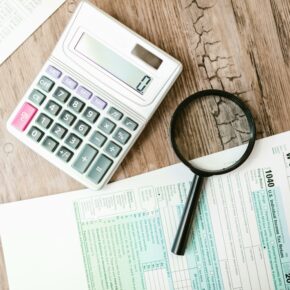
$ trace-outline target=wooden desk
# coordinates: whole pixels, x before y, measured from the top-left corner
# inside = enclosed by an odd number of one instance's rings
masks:
[[[168,141],[168,128],[171,115],[179,102],[193,92],[207,88],[225,89],[238,95],[249,105],[255,116],[259,137],[275,134],[290,129],[290,2],[286,0],[185,0],[177,1],[169,0],[153,1],[121,0],[115,1],[99,0],[95,2],[99,7],[113,16],[181,61],[185,67],[182,74],[113,178],[117,180],[169,165],[177,162]],[[6,120],[50,54],[78,2],[69,0],[13,54],[0,68],[0,121],[0,203],[13,201],[84,188],[80,184],[73,180],[17,141],[5,129]],[[3,258],[0,254],[0,290],[8,290]]]

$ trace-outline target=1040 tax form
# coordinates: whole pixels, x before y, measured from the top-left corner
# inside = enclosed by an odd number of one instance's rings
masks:
[[[185,256],[174,256],[170,250],[193,174],[185,167],[179,164],[111,184],[101,191],[84,190],[47,197],[1,205],[0,210],[0,230],[9,283],[11,290],[32,290],[129,289],[256,289],[290,289],[290,240],[289,233],[290,213],[289,209],[290,203],[289,181],[290,175],[290,131],[263,139],[258,141],[250,158],[238,169],[225,175],[208,178],[203,189],[187,250]],[[230,154],[234,148],[217,154],[223,155]],[[207,162],[207,156],[201,159]]]

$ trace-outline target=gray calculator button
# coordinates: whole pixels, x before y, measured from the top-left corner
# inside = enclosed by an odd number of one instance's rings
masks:
[[[112,133],[112,132],[115,128],[116,127],[115,123],[114,123],[108,119],[106,118],[104,118],[101,122],[98,127],[105,133],[108,134]]]
[[[119,128],[118,129],[115,133],[113,137],[114,139],[124,145],[124,143],[125,145],[131,136],[131,134],[124,130],[125,129]]]
[[[81,139],[74,134],[70,134],[65,141],[65,143],[73,149],[77,149],[80,145],[82,141]]]
[[[97,183],[101,182],[101,181],[110,168],[113,162],[113,161],[104,155],[100,155],[100,156],[92,166],[87,176],[91,181],[97,184]]]
[[[38,87],[42,89],[42,90],[46,92],[50,92],[52,89],[54,85],[54,82],[48,78],[44,76],[42,76],[40,80],[38,82]]]
[[[69,112],[70,111],[65,110],[65,112],[64,110],[60,116],[60,119],[65,125],[70,126],[73,124],[76,119],[76,116]]]
[[[46,115],[42,113],[41,113],[36,120],[36,124],[37,122],[42,128],[47,129],[49,128],[53,121],[53,120]]]
[[[46,111],[47,111],[51,114],[55,116],[58,115],[59,111],[60,113],[61,107],[61,106],[57,104],[57,103],[53,101],[49,101],[45,107]]]
[[[118,121],[119,120],[121,120],[123,116],[123,113],[122,113],[113,107],[112,107],[108,110],[108,114],[113,118]]]
[[[87,107],[83,114],[84,118],[90,122],[90,123],[94,124],[99,116],[100,114],[96,111],[93,109],[89,107]]]
[[[107,139],[104,135],[97,131],[95,131],[90,138],[90,142],[94,143],[93,144],[99,148],[101,148]]]
[[[60,139],[62,139],[65,135],[67,133],[67,129],[62,126],[61,125],[57,123],[57,124],[54,125],[51,130],[52,134],[56,137]]]
[[[78,113],[82,111],[85,105],[84,102],[81,101],[75,97],[73,97],[69,103],[69,107],[73,110]]]
[[[115,143],[111,141],[110,141],[105,148],[105,150],[104,151],[110,156],[114,158],[118,156],[121,151],[122,148],[118,145]]]
[[[83,136],[86,136],[89,132],[91,128],[91,127],[84,122],[82,121],[78,121],[74,128],[75,130]]]
[[[65,103],[68,99],[70,97],[70,93],[64,89],[60,87],[59,87],[54,91],[53,95],[56,99],[63,103]]]
[[[82,150],[73,164],[72,167],[76,170],[81,173],[84,173],[88,168],[97,154],[99,152],[91,146],[87,144],[83,147],[83,149]]]
[[[50,137],[46,137],[43,142],[42,145],[44,148],[51,152],[54,152],[58,145],[58,142],[54,140],[54,139]]]
[[[72,158],[73,154],[71,151],[66,148],[67,147],[62,146],[58,151],[56,155],[63,161],[67,163]]]
[[[123,123],[129,130],[134,131],[137,129],[138,125],[136,122],[131,119],[127,117],[126,117],[123,122]]]
[[[37,105],[41,105],[45,99],[47,97],[39,91],[37,90],[33,90],[31,94],[30,94],[28,98],[35,104]]]
[[[28,136],[35,141],[38,142],[41,140],[44,134],[43,132],[36,127],[31,127],[31,128],[28,133]]]

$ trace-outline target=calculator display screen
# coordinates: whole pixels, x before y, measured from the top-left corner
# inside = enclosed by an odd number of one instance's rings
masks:
[[[135,90],[140,94],[144,94],[152,82],[152,78],[137,67],[132,64],[106,46],[101,43],[97,40],[86,33],[83,33],[81,37],[75,47],[75,50],[90,60],[104,69],[117,78],[122,81]]]

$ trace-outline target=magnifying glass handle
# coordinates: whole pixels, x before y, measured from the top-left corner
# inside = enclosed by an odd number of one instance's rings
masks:
[[[182,215],[178,228],[173,244],[171,250],[173,254],[180,255],[184,255],[187,243],[188,238],[190,233],[192,222],[194,218],[200,194],[203,181],[203,177],[195,175],[193,179],[191,187],[188,195]]]

